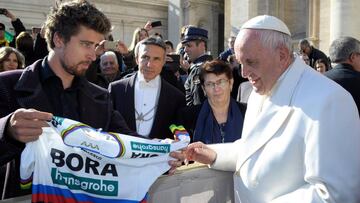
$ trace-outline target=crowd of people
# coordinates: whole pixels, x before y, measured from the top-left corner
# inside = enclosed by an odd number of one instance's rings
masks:
[[[202,162],[216,169],[234,171],[235,199],[240,202],[360,202],[360,196],[353,192],[360,187],[358,172],[360,168],[360,119],[360,41],[351,37],[342,37],[332,42],[328,56],[310,44],[307,39],[300,40],[297,53],[293,51],[290,31],[282,21],[272,16],[259,16],[251,19],[242,26],[238,35],[228,37],[228,48],[217,56],[210,56],[208,48],[208,30],[191,25],[184,26],[179,33],[180,41],[175,50],[172,41],[162,39],[159,33],[152,34],[152,25],[150,21],[141,28],[135,29],[131,43],[128,47],[124,42],[112,38],[110,20],[92,4],[86,1],[74,1],[60,4],[50,12],[41,29],[34,29],[32,34],[28,33],[19,18],[7,10],[4,15],[10,19],[15,31],[14,39],[10,42],[5,39],[5,25],[0,22],[0,180],[2,199],[32,193],[20,188],[19,169],[20,155],[26,143],[37,140],[48,121],[54,116],[69,118],[103,130],[156,139],[174,138],[169,128],[171,124],[183,125],[190,135],[192,144],[181,152],[172,153],[170,175],[186,160]]]

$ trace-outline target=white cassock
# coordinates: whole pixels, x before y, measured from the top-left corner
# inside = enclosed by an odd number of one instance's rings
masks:
[[[326,202],[355,203],[360,201],[360,121],[356,105],[349,93],[334,82],[318,73],[304,63],[297,57],[286,72],[279,79],[270,96],[266,98],[254,92],[250,95],[248,106],[245,118],[242,139],[230,144],[210,145],[217,153],[217,159],[211,167],[216,169],[234,171],[234,186],[236,202],[247,203],[309,203]]]

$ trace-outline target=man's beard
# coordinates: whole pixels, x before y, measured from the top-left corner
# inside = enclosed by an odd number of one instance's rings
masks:
[[[88,69],[79,69],[78,66],[83,64],[87,64],[88,66],[92,63],[88,61],[82,61],[77,64],[74,66],[68,66],[63,59],[60,59],[60,62],[64,70],[68,73],[74,76],[84,76],[87,70]]]

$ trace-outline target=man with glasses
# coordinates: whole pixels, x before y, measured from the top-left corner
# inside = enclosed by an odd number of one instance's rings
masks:
[[[360,85],[360,41],[352,37],[340,37],[332,42],[329,50],[330,56],[331,61],[337,64],[333,69],[325,73],[325,75],[336,82],[349,92],[352,96],[356,103],[360,115],[360,89],[359,91]]]

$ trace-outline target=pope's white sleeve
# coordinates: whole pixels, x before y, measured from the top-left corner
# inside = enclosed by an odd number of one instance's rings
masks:
[[[311,121],[314,123],[309,131],[304,137],[305,149],[304,148],[305,156],[304,160],[305,166],[305,173],[304,179],[308,184],[302,186],[287,194],[275,198],[271,203],[283,203],[287,202],[300,203],[341,202],[352,203],[356,203],[360,202],[360,195],[359,191],[360,185],[360,178],[359,174],[360,168],[360,122],[355,103],[349,94],[339,90],[337,94],[332,94],[324,101],[320,114],[313,117],[318,119]]]
[[[207,145],[216,152],[216,154],[217,154],[215,162],[211,165],[209,167],[214,169],[226,171],[235,171],[236,169],[236,164],[237,162],[239,149],[238,148],[241,140],[237,140],[236,142],[230,143],[219,144]]]

